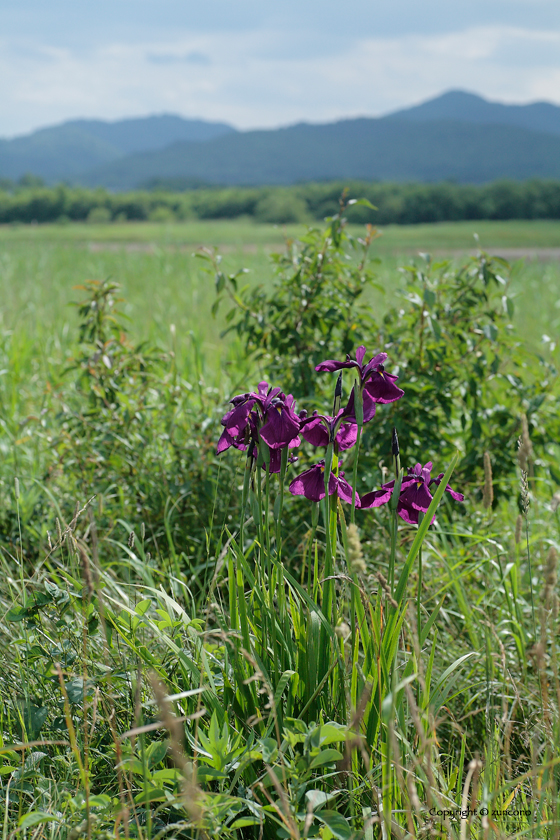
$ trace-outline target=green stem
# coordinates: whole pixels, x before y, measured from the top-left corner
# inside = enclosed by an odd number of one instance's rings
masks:
[[[239,536],[240,551],[244,551],[244,535],[245,515],[250,481],[252,460],[251,458],[247,458],[245,466],[241,505]]]
[[[265,484],[265,497],[264,520],[264,525],[266,545],[267,568],[270,575],[271,567],[271,549],[270,526],[269,520],[270,504],[270,466],[268,462],[266,465]]]
[[[262,515],[263,506],[262,503],[262,462],[260,456],[257,461],[256,471],[257,483],[257,505],[254,512],[256,520],[255,524],[257,528],[257,532],[259,540],[260,550],[260,562],[261,570],[264,574],[264,541]]]
[[[331,498],[329,495],[329,483],[331,472],[337,465],[337,459],[334,453],[334,447],[331,442],[327,448],[325,463],[325,495],[323,511],[324,515],[326,546],[325,558],[324,577],[329,579],[332,575],[334,569],[333,562],[332,516],[331,503]],[[324,607],[323,612],[328,620],[332,621],[333,580],[326,579],[324,584],[323,591],[323,601]],[[335,512],[335,530],[336,528],[336,510]],[[336,493],[332,498],[337,499]]]
[[[422,549],[420,548],[418,552],[418,577],[417,600],[417,631],[418,635],[419,643],[422,636],[421,629],[421,608],[422,586]]]
[[[281,560],[282,548],[282,534],[281,529],[284,501],[284,485],[287,467],[288,451],[287,447],[281,450],[281,466],[279,478],[279,494],[275,503],[274,514],[276,526],[276,553],[279,562]]]
[[[417,630],[419,646],[420,646],[422,637],[421,620],[421,608],[423,571],[422,556],[422,546],[420,546],[418,552],[418,577],[417,600]],[[421,525],[425,515],[423,512],[419,512],[418,519],[418,525]]]
[[[395,566],[396,550],[398,526],[397,523],[397,515],[396,511],[391,511],[390,530],[390,547],[389,570],[388,579],[391,592],[391,595],[394,596],[394,576]]]
[[[357,476],[358,464],[361,440],[362,432],[362,425],[358,423],[357,439],[354,454],[353,478],[352,485],[352,491],[351,523],[355,523],[356,494]]]
[[[403,477],[403,472],[401,469],[396,475],[394,488],[389,502],[389,506],[391,513],[390,537],[391,541],[390,547],[389,570],[388,579],[392,597],[394,598],[394,582],[396,555],[398,529],[397,510],[398,503]]]
[[[530,588],[531,604],[534,642],[536,642],[537,638],[536,627],[534,603],[532,568],[530,547],[529,538],[529,527],[527,514],[525,511],[526,539],[527,551]]]

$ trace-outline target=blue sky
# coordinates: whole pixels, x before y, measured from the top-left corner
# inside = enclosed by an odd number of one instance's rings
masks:
[[[275,126],[305,120],[320,122],[348,116],[380,114],[421,101],[450,88],[463,88],[506,102],[525,102],[543,99],[560,103],[560,0],[392,0],[382,3],[377,0],[275,0],[62,0],[4,0],[0,7],[0,136],[9,136],[78,116],[108,118],[166,112],[231,122],[241,128]]]

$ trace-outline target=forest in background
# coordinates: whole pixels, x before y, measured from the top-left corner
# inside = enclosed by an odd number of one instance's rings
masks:
[[[311,183],[284,187],[198,187],[180,179],[154,180],[149,189],[115,193],[102,188],[92,189],[62,185],[47,187],[35,176],[25,176],[18,181],[0,180],[0,224],[89,221],[97,224],[132,221],[172,222],[199,219],[235,219],[246,217],[256,221],[280,224],[319,221],[336,211],[341,192],[346,189],[367,199],[373,207],[363,205],[348,207],[348,218],[351,223],[406,224],[470,220],[560,219],[560,181],[547,180],[513,181],[503,180],[479,186],[447,182],[434,184],[345,182]]]

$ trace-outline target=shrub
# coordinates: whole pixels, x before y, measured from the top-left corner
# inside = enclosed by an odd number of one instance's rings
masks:
[[[148,215],[148,220],[152,222],[166,223],[175,221],[176,217],[173,211],[170,207],[164,206],[159,206],[150,211]]]
[[[372,209],[368,202],[348,202],[343,196],[338,213],[330,219],[324,232],[311,228],[298,242],[288,241],[285,255],[273,255],[278,275],[270,293],[261,286],[238,288],[239,273],[225,276],[214,258],[217,295],[214,312],[226,298],[234,304],[227,313],[228,331],[235,330],[271,382],[283,378],[287,389],[307,407],[318,391],[325,398],[332,384],[323,385],[313,372],[328,348],[333,358],[342,358],[361,342],[371,350],[387,351],[393,360],[394,370],[406,380],[407,405],[385,407],[375,432],[383,441],[381,450],[388,464],[392,426],[397,426],[405,459],[420,448],[426,461],[447,459],[458,445],[463,455],[459,468],[462,480],[481,482],[484,450],[495,452],[494,470],[500,493],[509,491],[507,480],[514,473],[516,444],[523,412],[536,427],[543,412],[548,412],[546,440],[554,441],[558,426],[550,384],[555,372],[529,351],[511,324],[514,303],[508,296],[508,262],[481,253],[458,269],[449,262],[433,263],[427,255],[421,265],[407,267],[405,290],[390,289],[394,304],[382,321],[377,320],[362,294],[375,280],[366,260],[376,231],[369,227],[363,239],[354,240],[347,232],[345,212],[358,208]]]
[[[309,211],[306,203],[303,198],[286,191],[275,190],[266,195],[257,202],[254,211],[254,215],[257,221],[280,224],[291,223],[304,222],[309,220]]]
[[[103,206],[97,206],[92,208],[89,212],[87,216],[87,222],[94,224],[105,224],[111,222],[111,212],[107,207]]]

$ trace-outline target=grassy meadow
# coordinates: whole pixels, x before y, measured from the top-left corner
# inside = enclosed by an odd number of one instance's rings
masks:
[[[274,226],[241,219],[209,222],[22,225],[0,226],[0,828],[2,840],[104,838],[301,838],[382,840],[412,838],[560,838],[560,695],[557,563],[560,538],[560,429],[557,337],[560,331],[560,222],[461,222],[383,228],[366,257],[332,232],[306,241],[304,225]],[[331,412],[336,375],[307,373],[322,359],[342,359],[364,342],[368,360],[384,347],[405,397],[376,407],[375,418],[358,425],[358,444],[344,452],[332,437],[314,454],[305,439],[284,454],[275,474],[268,444],[259,436],[252,461],[246,450],[215,454],[229,397],[254,390],[262,378],[296,396],[300,408]],[[400,484],[416,462],[430,462],[443,481],[429,485],[431,504],[415,512],[416,525],[398,516]],[[330,489],[330,473],[340,488],[342,459],[346,479],[362,496],[395,478],[398,487],[382,507],[360,510]],[[328,495],[319,502],[288,493],[289,482],[324,456]],[[359,386],[353,369],[344,371],[342,405]],[[284,263],[270,256],[303,237]],[[195,255],[201,249],[223,256],[217,267]],[[476,260],[479,247],[512,263]],[[466,497],[461,503],[444,493],[447,483]],[[399,430],[400,455],[390,441],[393,425]]]
[[[270,283],[273,272],[267,254],[282,249],[286,238],[295,238],[306,229],[301,225],[274,225],[238,220],[157,224],[153,223],[20,225],[0,226],[2,311],[5,327],[11,330],[18,323],[34,337],[45,328],[51,338],[72,323],[72,311],[67,305],[80,296],[72,289],[86,279],[112,278],[120,284],[134,335],[169,343],[169,324],[176,324],[179,344],[193,330],[199,339],[214,341],[217,331],[208,314],[215,293],[194,255],[199,248],[218,248],[224,257],[225,269],[235,271],[240,265],[248,268],[247,282]],[[496,254],[515,252],[513,289],[520,305],[515,317],[528,340],[539,340],[539,331],[553,333],[558,327],[558,258],[545,252],[560,247],[560,222],[552,221],[482,221],[384,227],[373,246],[372,255],[381,259],[375,270],[386,292],[375,296],[376,303],[382,307],[387,293],[398,283],[398,268],[424,251],[438,259],[476,252],[475,233],[479,238],[480,247]],[[350,228],[357,237],[363,228]],[[538,258],[540,249],[546,249],[542,260]],[[151,293],[157,285],[157,297]]]

